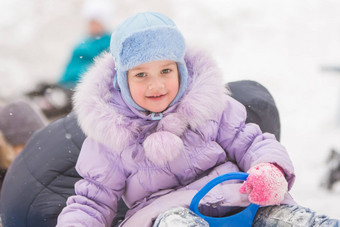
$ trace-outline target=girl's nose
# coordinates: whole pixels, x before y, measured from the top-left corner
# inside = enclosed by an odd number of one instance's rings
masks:
[[[164,88],[165,86],[164,81],[160,78],[156,77],[158,78],[152,78],[152,80],[150,82],[148,86],[148,89],[152,91],[156,91]]]

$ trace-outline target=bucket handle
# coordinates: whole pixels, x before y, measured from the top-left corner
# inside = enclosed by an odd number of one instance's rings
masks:
[[[241,172],[232,172],[217,177],[210,181],[200,190],[197,193],[193,198],[190,205],[190,210],[191,210],[209,223],[209,226],[241,226],[240,224],[242,223],[242,226],[246,226],[246,225],[251,226],[254,218],[259,207],[260,206],[252,203],[242,211],[233,215],[225,217],[217,218],[206,216],[200,213],[198,206],[200,201],[212,188],[221,183],[225,181],[232,180],[241,180],[245,181],[249,174]]]

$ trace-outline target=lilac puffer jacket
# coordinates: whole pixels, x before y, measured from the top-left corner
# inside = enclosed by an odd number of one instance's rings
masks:
[[[229,96],[223,84],[221,73],[208,55],[196,50],[188,50],[185,58],[189,74],[188,89],[180,101],[166,110],[161,120],[152,120],[150,115],[138,111],[124,102],[119,91],[113,88],[114,62],[110,54],[105,54],[96,60],[96,64],[84,77],[75,94],[75,109],[81,127],[87,136],[80,153],[76,167],[78,172],[84,179],[75,184],[76,195],[69,198],[66,205],[58,219],[58,226],[109,226],[116,213],[118,200],[122,197],[129,208],[124,226],[149,226],[152,221],[161,212],[176,206],[189,206],[192,196],[210,180],[219,175],[234,171],[246,171],[255,164],[266,162],[276,163],[283,169],[290,189],[295,178],[292,164],[284,147],[277,142],[272,134],[262,133],[257,124],[245,124],[246,114],[245,107]],[[241,183],[229,183],[229,187],[225,187],[223,192],[217,189],[206,200],[206,204],[223,204],[223,206],[246,206],[249,202],[245,195],[240,195],[237,189]],[[288,193],[284,203],[293,203]]]

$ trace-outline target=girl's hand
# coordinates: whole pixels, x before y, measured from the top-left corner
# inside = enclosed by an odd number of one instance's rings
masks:
[[[288,184],[286,180],[282,171],[278,167],[273,164],[269,163],[261,163],[253,167],[248,171],[249,175],[247,179],[239,189],[240,193],[245,194],[249,194],[248,198],[250,202],[260,205],[278,205],[283,201],[285,193],[288,191]]]

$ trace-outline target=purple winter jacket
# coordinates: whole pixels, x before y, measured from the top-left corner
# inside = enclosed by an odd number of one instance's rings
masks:
[[[285,149],[272,134],[262,133],[257,124],[245,124],[246,112],[244,106],[229,96],[222,79],[219,69],[207,54],[190,48],[186,53],[185,59],[189,74],[187,91],[179,101],[163,112],[163,118],[159,120],[152,120],[149,114],[138,111],[124,102],[119,91],[113,88],[114,69],[115,65],[112,56],[107,53],[96,59],[96,63],[84,76],[75,93],[74,102],[79,123],[87,138],[84,142],[75,168],[83,178],[75,184],[76,195],[68,198],[66,206],[58,218],[58,226],[109,226],[117,211],[117,201],[122,197],[129,208],[123,226],[149,226],[159,213],[176,206],[189,206],[191,199],[197,191],[209,181],[219,175],[234,171],[247,171],[256,164],[265,162],[276,163],[283,171],[291,189],[295,177],[292,163]],[[247,195],[242,195],[237,191],[241,183],[236,181],[217,185],[205,199],[206,206],[214,205],[209,212],[218,216],[223,208],[230,206],[248,206]],[[288,192],[283,203],[294,203]]]

